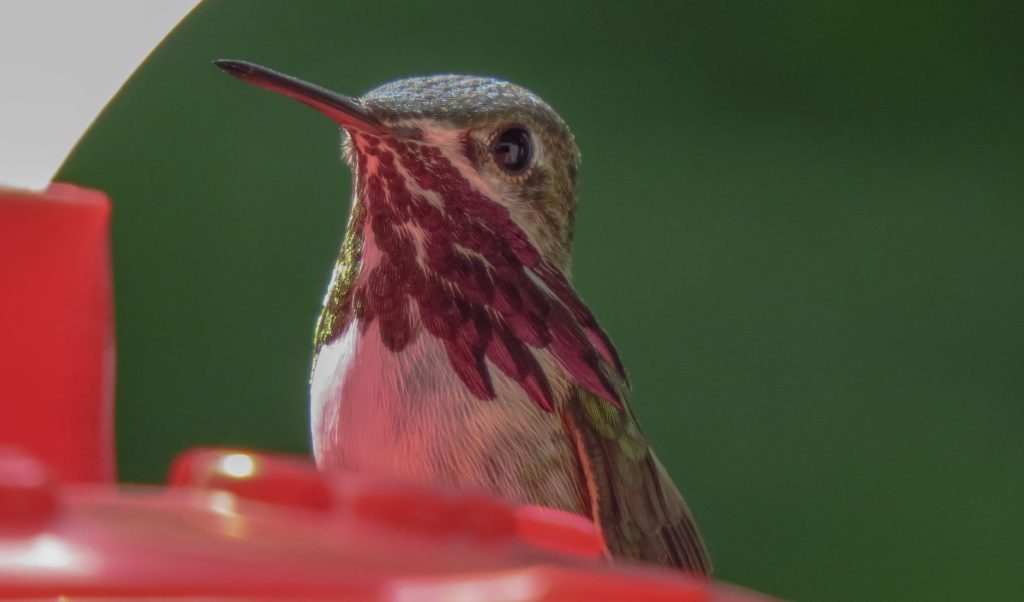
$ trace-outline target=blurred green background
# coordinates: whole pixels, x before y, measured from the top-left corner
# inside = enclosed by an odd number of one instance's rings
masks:
[[[584,154],[575,269],[576,284],[616,342],[633,375],[636,409],[659,454],[688,497],[711,549],[719,578],[796,600],[1019,600],[1024,582],[1024,311],[1024,147],[1022,5],[979,3],[615,2],[220,2],[203,3],[128,82],[68,160],[58,178],[107,190],[113,198],[118,332],[118,441],[121,477],[133,481],[160,481],[173,454],[192,445],[217,444],[306,451],[306,388],[313,324],[344,226],[350,185],[334,126],[308,108],[232,80],[209,65],[215,57],[245,58],[355,95],[388,80],[415,74],[461,72],[509,78],[538,92],[571,123]]]

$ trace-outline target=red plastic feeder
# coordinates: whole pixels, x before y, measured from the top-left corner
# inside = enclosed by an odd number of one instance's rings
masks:
[[[494,499],[418,489],[403,485],[321,473],[303,459],[241,451],[208,449],[187,452],[174,463],[170,488],[61,487],[45,476],[44,466],[21,455],[0,454],[0,597],[51,598],[62,596],[113,599],[172,598],[291,600],[325,599],[354,601],[437,602],[457,600],[507,602],[605,601],[766,602],[765,598],[671,570],[609,563],[593,556],[593,544],[600,541],[592,524],[554,510],[514,508]]]
[[[0,188],[0,446],[22,447],[44,462],[61,481],[113,481],[115,473],[112,427],[114,352],[109,244],[110,203],[104,193],[56,183],[41,194]]]

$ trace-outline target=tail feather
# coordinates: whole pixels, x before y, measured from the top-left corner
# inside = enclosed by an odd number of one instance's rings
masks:
[[[617,410],[583,389],[566,405],[566,424],[575,440],[594,518],[602,532],[610,555],[614,557],[669,566],[704,575],[711,574],[711,564],[691,513],[683,498],[663,467],[650,449],[629,410]]]

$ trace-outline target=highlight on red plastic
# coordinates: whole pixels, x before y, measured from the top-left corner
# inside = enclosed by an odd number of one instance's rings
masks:
[[[168,480],[170,487],[192,487],[223,490],[242,498],[280,506],[315,511],[330,511],[334,506],[334,497],[330,487],[308,460],[281,454],[258,454],[242,450],[212,449],[194,449],[179,455],[172,464]]]
[[[0,443],[28,450],[64,481],[112,481],[115,473],[112,428],[113,362],[113,331],[109,239],[110,204],[104,193],[56,183],[41,193],[0,188],[0,385]]]
[[[57,513],[57,488],[45,466],[36,459],[18,450],[11,448],[1,448],[0,453],[0,536],[26,536],[43,531],[50,526]]]

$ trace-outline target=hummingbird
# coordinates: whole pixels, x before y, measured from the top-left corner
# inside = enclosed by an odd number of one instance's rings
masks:
[[[315,330],[310,393],[310,418],[313,453],[320,470],[358,473],[458,491],[489,493],[512,503],[547,506],[591,518],[602,534],[609,557],[669,566],[704,575],[710,572],[709,558],[688,506],[650,447],[629,405],[628,377],[613,343],[571,285],[570,270],[580,153],[566,122],[538,96],[515,84],[485,77],[440,75],[404,79],[385,84],[360,97],[350,97],[249,62],[219,59],[214,64],[242,81],[289,96],[316,109],[340,126],[342,155],[353,173],[353,194],[344,235]]]

